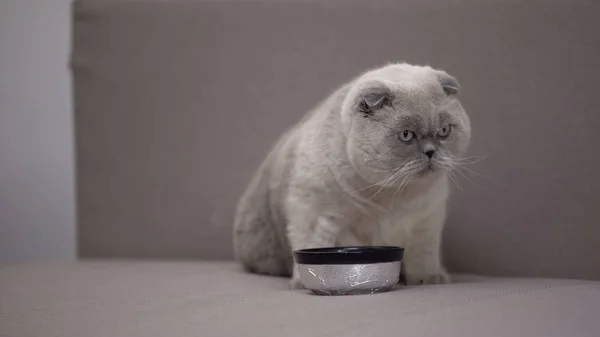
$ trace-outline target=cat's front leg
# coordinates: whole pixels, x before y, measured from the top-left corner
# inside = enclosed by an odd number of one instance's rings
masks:
[[[293,251],[301,249],[331,247],[335,246],[338,236],[340,232],[340,228],[332,217],[324,216],[319,216],[311,220],[305,219],[306,214],[294,218],[290,223],[288,230],[288,238]],[[294,263],[293,273],[290,285],[290,289],[300,289],[304,288],[301,283],[297,265]]]
[[[414,226],[412,230],[411,237],[406,246],[404,258],[404,264],[403,268],[407,285],[432,284],[442,284],[450,282],[450,277],[443,266],[441,259],[441,241],[443,225],[445,220],[445,207],[441,207]]]

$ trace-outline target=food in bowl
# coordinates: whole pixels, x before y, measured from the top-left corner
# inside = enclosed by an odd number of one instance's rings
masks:
[[[315,294],[326,295],[343,295],[376,293],[390,290],[399,280],[402,260],[404,249],[400,247],[390,246],[356,246],[354,247],[336,247],[305,249],[294,251],[294,258],[298,268],[300,279],[305,288],[312,290]]]

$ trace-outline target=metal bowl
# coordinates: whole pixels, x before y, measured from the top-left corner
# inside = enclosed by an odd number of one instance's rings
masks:
[[[318,294],[325,295],[343,295],[373,293],[390,290],[399,280],[403,248],[391,246],[361,246],[357,247],[335,247],[298,250],[293,253],[298,268],[300,279],[305,288],[309,289]]]

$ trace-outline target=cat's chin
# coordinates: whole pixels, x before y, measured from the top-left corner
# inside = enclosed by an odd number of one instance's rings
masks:
[[[421,170],[419,170],[415,177],[416,180],[423,180],[431,178],[437,177],[444,173],[444,169],[434,164],[430,163],[425,165],[424,166]]]

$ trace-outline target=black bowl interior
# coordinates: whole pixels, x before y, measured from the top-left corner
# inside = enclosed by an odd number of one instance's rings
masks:
[[[315,265],[332,264],[363,264],[380,263],[401,261],[403,256],[404,248],[393,246],[353,246],[351,247],[339,247],[317,248],[298,250],[293,252],[296,263],[301,264],[311,264]]]

